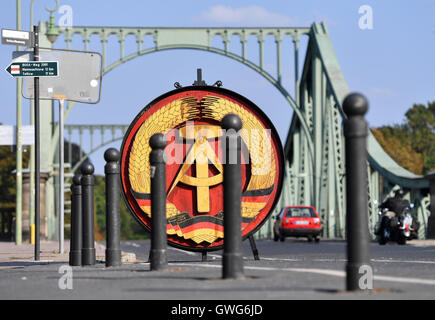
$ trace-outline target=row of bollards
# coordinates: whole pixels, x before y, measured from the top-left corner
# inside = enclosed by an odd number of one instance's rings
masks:
[[[95,179],[93,175],[94,171],[94,167],[91,163],[87,162],[80,167],[80,173],[76,174],[73,179],[73,183],[71,186],[71,234],[70,249],[69,264],[72,266],[79,266],[94,265],[96,262],[96,256],[94,242],[94,189]]]
[[[80,172],[74,176],[71,188],[71,233],[69,263],[72,266],[87,266],[96,264],[96,257],[94,233],[94,188],[95,184],[94,169],[93,165],[89,162],[84,162],[80,168]],[[105,167],[106,197],[106,258],[105,262],[106,266],[117,266],[121,265],[120,235],[120,203],[119,162],[120,154],[116,149],[111,148],[105,151],[104,157],[107,163]]]
[[[241,225],[241,138],[238,132],[242,127],[241,119],[237,115],[229,114],[222,119],[221,126],[226,130],[225,143],[226,160],[223,167],[224,181],[224,227],[223,278],[243,278],[243,263]],[[74,176],[71,188],[71,236],[69,265],[74,266],[82,266],[93,265],[97,262],[94,244],[94,187],[95,183],[94,168],[90,162],[85,162],[80,168],[80,172]],[[158,133],[152,136],[149,143],[152,150],[150,154],[151,202],[151,231],[150,270],[162,270],[168,267],[167,255],[166,208],[166,168],[164,152],[167,142],[163,134]],[[118,150],[111,148],[105,151],[104,157],[106,161],[105,170],[106,194],[106,266],[121,266],[120,233],[120,187],[119,178],[120,168],[119,164],[120,154]]]
[[[237,115],[229,114],[223,118],[221,124],[222,128],[226,130],[225,141],[225,149],[226,160],[223,166],[224,202],[224,227],[223,272],[222,277],[227,279],[230,278],[239,278],[243,277],[243,255],[242,251],[241,218],[241,138],[238,132],[242,127],[241,119]],[[166,225],[166,167],[164,157],[164,152],[167,142],[163,134],[157,133],[150,138],[150,146],[152,150],[150,154],[151,184],[151,237],[150,270],[161,270],[166,268],[168,263],[166,251],[167,238]],[[203,251],[202,259],[206,261],[206,255]]]
[[[343,103],[343,109],[348,118],[344,122],[347,184],[346,231],[347,245],[346,290],[362,290],[360,281],[362,267],[370,267],[367,196],[367,144],[368,127],[364,117],[368,107],[367,100],[360,94],[350,94]],[[242,127],[242,120],[236,114],[228,114],[221,120],[221,126],[225,131],[225,161],[223,165],[224,240],[222,266],[222,278],[227,279],[243,278],[243,264],[241,219],[241,138],[238,132]],[[94,218],[93,189],[95,182],[93,165],[85,162],[80,168],[81,174],[77,174],[73,179],[71,201],[72,205],[70,265],[75,266],[96,264],[94,242]],[[157,133],[151,137],[149,143],[152,150],[150,156],[151,200],[151,235],[150,270],[162,270],[167,268],[166,193],[166,166],[164,152],[167,142],[163,134]],[[106,151],[104,156],[107,163],[105,167],[106,183],[106,215],[107,233],[106,266],[117,266],[121,264],[120,236],[120,214],[119,151],[112,148]],[[206,253],[202,252],[203,261],[206,261]]]

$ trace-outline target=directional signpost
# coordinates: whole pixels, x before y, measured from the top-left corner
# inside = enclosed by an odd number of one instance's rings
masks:
[[[58,77],[58,61],[31,61],[29,62],[13,62],[5,69],[9,74],[14,77]]]
[[[40,155],[39,140],[39,99],[59,100],[59,162],[60,196],[59,219],[59,251],[63,254],[63,231],[64,225],[63,216],[64,212],[63,205],[64,190],[63,185],[63,142],[64,100],[95,104],[99,102],[101,93],[102,63],[102,56],[97,52],[44,48],[40,51],[38,39],[39,26],[34,26],[33,32],[14,30],[2,29],[2,44],[21,45],[33,48],[33,51],[17,51],[13,53],[13,60],[5,70],[14,78],[32,78],[31,81],[26,81],[22,95],[28,99],[34,99],[35,103],[35,230],[35,260],[39,260],[39,208],[40,204],[39,193],[39,159]]]
[[[33,34],[32,32],[16,30],[4,29],[2,29],[2,44],[18,46],[22,46],[31,47],[33,46]]]

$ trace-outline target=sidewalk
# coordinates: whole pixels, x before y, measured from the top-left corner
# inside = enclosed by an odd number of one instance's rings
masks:
[[[415,246],[435,246],[435,239],[427,239],[425,240],[411,240],[407,241],[407,244]]]
[[[69,249],[70,245],[69,240],[65,240],[64,245],[64,254],[59,254],[59,245],[58,241],[40,241],[40,261],[34,261],[34,245],[28,243],[24,243],[21,245],[17,245],[13,242],[0,242],[0,268],[22,266],[33,264],[45,264],[53,262],[62,263],[69,263]],[[96,260],[105,261],[105,246],[99,243],[95,243],[96,255]],[[122,252],[122,262],[136,262],[136,257],[134,253],[130,253]]]

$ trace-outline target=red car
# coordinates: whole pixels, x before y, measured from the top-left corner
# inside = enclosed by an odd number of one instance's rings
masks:
[[[289,206],[283,208],[280,214],[276,217],[276,221],[274,227],[274,241],[284,241],[286,237],[307,237],[309,242],[314,241],[319,242],[322,229],[321,219],[313,206]]]

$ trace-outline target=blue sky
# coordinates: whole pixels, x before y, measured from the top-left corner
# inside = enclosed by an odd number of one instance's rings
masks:
[[[414,103],[425,103],[435,100],[435,0],[406,1],[402,0],[327,0],[286,1],[282,0],[257,1],[239,0],[226,1],[220,0],[148,1],[60,0],[61,5],[66,4],[72,7],[73,26],[169,26],[173,27],[256,26],[309,27],[312,22],[325,22],[330,33],[337,57],[350,90],[364,93],[369,99],[370,107],[367,119],[371,127],[401,123],[407,110]],[[147,55],[133,60],[112,71],[104,77],[101,102],[96,105],[77,105],[67,120],[66,124],[129,124],[145,105],[160,94],[173,89],[173,83],[177,81],[184,85],[190,85],[196,77],[196,68],[202,68],[204,78],[209,84],[221,79],[226,88],[239,92],[254,102],[266,112],[274,123],[282,139],[285,140],[292,112],[288,104],[275,88],[252,70],[230,59],[210,53],[190,50],[173,50]],[[0,94],[2,98],[0,120],[4,124],[14,125],[16,121],[15,100],[15,82],[4,70],[0,75]],[[283,83],[293,95],[293,54],[291,42],[287,41],[283,46]],[[16,29],[15,0],[1,0],[0,5],[0,28]],[[370,5],[373,10],[373,30],[361,30],[358,25],[360,15],[357,10],[363,5]],[[54,7],[56,2],[52,0],[34,0],[34,22],[49,18],[44,6]],[[274,42],[269,38],[265,50],[265,69],[275,76],[274,63],[275,59]],[[8,67],[14,47],[0,44],[0,61],[4,68]],[[22,0],[22,30],[29,30],[29,12],[30,0]],[[108,43],[109,62],[119,58],[119,45],[113,36]],[[248,42],[248,58],[254,60],[258,58],[256,41]],[[103,172],[103,150],[92,157],[99,173]],[[29,102],[23,99],[23,124],[29,124]],[[136,50],[136,43],[131,39],[126,42],[126,54]],[[100,51],[102,46],[96,38],[90,44],[90,49]],[[75,37],[71,46],[76,49],[84,48],[81,42]],[[307,41],[303,40],[300,59],[302,65]],[[240,44],[235,40],[229,47],[239,52]],[[55,47],[65,47],[61,36]],[[57,23],[62,16],[58,11],[55,15]],[[217,39],[213,43],[222,48],[221,42]]]

